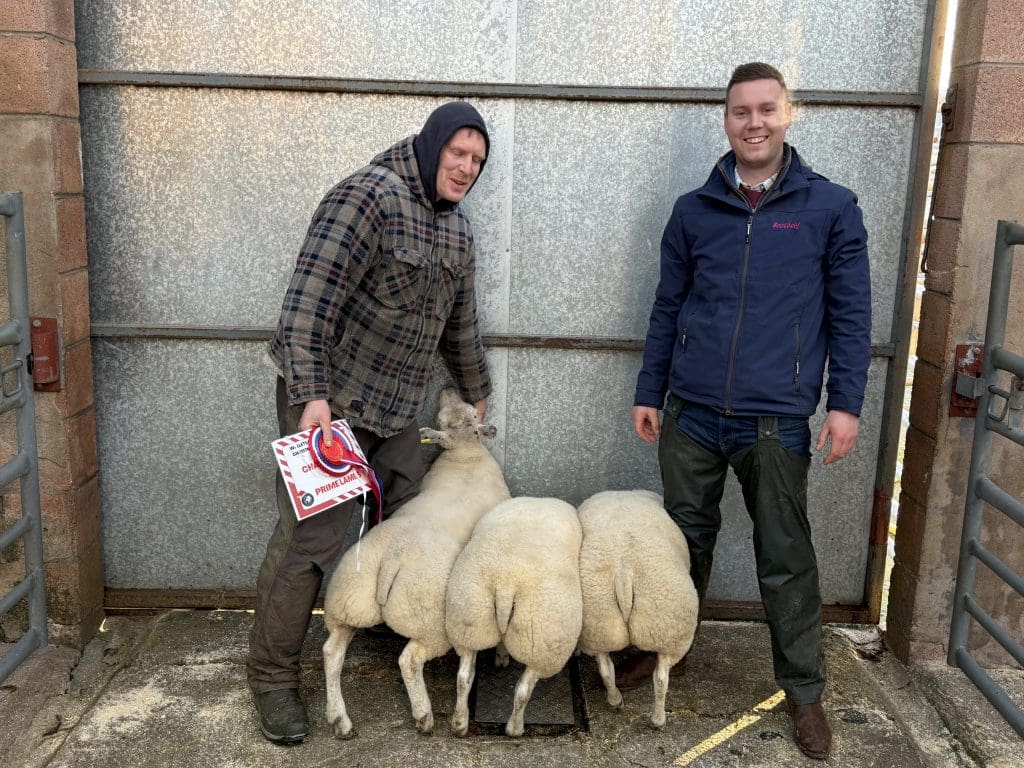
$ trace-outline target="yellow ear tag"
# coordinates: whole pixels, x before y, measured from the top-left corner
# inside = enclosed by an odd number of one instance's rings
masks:
[[[422,437],[420,442],[422,443],[420,444],[429,444],[433,441],[428,437]]]

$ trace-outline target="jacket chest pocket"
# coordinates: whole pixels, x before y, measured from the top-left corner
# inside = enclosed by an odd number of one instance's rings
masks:
[[[467,267],[458,253],[445,253],[442,257],[441,262],[442,266],[438,279],[439,284],[434,306],[435,308],[434,314],[441,320],[447,320],[453,309],[455,296],[467,271]]]
[[[379,266],[368,287],[368,291],[384,306],[399,310],[410,310],[421,302],[428,277],[427,258],[422,252],[403,247],[394,247],[389,264]]]

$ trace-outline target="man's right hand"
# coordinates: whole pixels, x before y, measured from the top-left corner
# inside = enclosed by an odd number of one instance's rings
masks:
[[[319,426],[322,430],[324,446],[332,445],[332,432],[331,427],[332,415],[327,400],[323,399],[317,399],[306,403],[298,425],[300,431],[305,431]]]
[[[660,434],[660,419],[658,409],[645,406],[634,406],[632,410],[632,419],[635,431],[638,436],[645,441],[651,443],[657,440]]]

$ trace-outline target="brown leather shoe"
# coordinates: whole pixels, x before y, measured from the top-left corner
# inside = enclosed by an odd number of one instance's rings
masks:
[[[657,664],[657,654],[639,651],[620,664],[616,672],[616,686],[621,690],[631,690],[642,686],[652,681],[653,674]],[[686,663],[686,655],[681,660],[671,667],[669,671],[670,677],[679,677],[685,673]]]
[[[828,757],[830,750],[832,737],[830,728],[820,701],[808,704],[798,705],[786,701],[794,723],[794,741],[801,751],[810,758],[822,760]]]

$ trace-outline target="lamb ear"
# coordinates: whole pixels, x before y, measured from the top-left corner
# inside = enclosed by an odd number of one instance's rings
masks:
[[[492,425],[479,425],[476,429],[476,433],[480,436],[495,439],[497,432],[497,428]]]
[[[446,449],[452,448],[452,442],[447,432],[439,431],[429,428],[420,428],[421,443],[432,444],[437,444]]]

